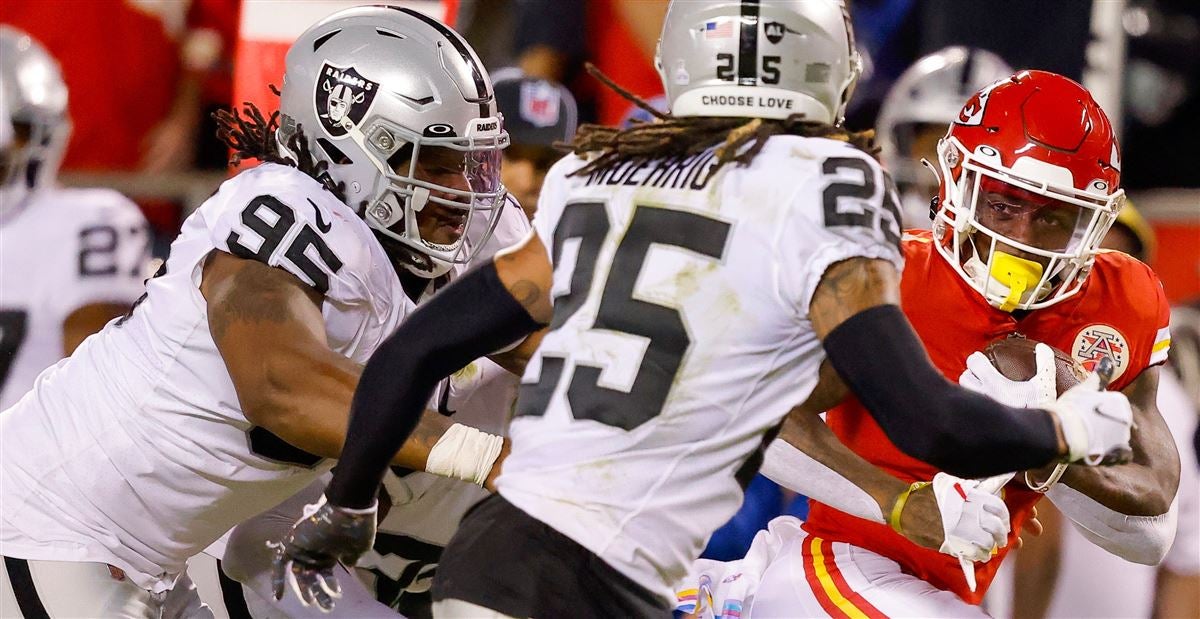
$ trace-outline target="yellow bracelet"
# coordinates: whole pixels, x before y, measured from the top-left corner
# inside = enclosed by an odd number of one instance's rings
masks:
[[[889,519],[889,524],[893,530],[898,533],[902,534],[900,519],[904,508],[909,498],[912,493],[931,484],[931,482],[920,481],[911,483],[908,488],[899,494],[895,500]]]

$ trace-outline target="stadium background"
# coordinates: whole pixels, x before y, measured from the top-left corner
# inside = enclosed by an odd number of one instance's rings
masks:
[[[344,6],[372,3],[349,0],[8,0],[0,4],[0,22],[20,27],[39,39],[63,65],[74,129],[60,180],[69,185],[114,187],[137,201],[155,228],[157,256],[164,256],[183,219],[227,177],[226,154],[215,139],[211,112],[250,100],[266,111],[278,107],[266,84],[280,84],[286,47],[307,25]],[[885,93],[898,75],[918,57],[950,45],[967,45],[994,51],[1015,67],[1051,69],[1081,82],[1093,92],[1122,135],[1124,186],[1158,237],[1151,261],[1173,303],[1200,311],[1200,51],[1200,4],[1192,0],[1005,0],[849,0],[859,48],[867,67],[850,107],[847,124],[855,130],[871,127]],[[619,123],[632,111],[630,104],[601,86],[582,69],[587,60],[637,95],[652,100],[662,91],[653,63],[653,49],[667,0],[392,0],[418,9],[455,26],[474,45],[492,72],[508,66],[567,85],[579,103],[581,122]],[[747,506],[763,508],[732,527],[753,527],[788,507],[791,498],[765,484]],[[746,531],[731,531],[729,547],[710,547],[711,553],[736,555]],[[1186,383],[1200,401],[1200,385],[1195,375]],[[995,610],[1002,615],[1008,607],[1001,601]]]

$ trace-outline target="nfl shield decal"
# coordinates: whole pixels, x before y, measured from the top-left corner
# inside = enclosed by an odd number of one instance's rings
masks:
[[[520,114],[522,118],[534,126],[543,128],[554,126],[559,122],[560,108],[560,95],[558,90],[550,83],[543,81],[529,81],[521,84],[520,93]]]
[[[1109,357],[1115,366],[1112,379],[1114,381],[1122,375],[1129,365],[1130,353],[1126,339],[1118,330],[1111,326],[1103,324],[1095,324],[1086,327],[1079,332],[1075,339],[1071,352],[1072,357],[1078,361],[1089,372],[1093,371],[1101,358]]]
[[[338,67],[325,63],[322,67],[314,96],[315,107],[321,123],[328,134],[333,137],[342,137],[362,121],[371,105],[378,90],[378,83],[363,78],[354,67]]]

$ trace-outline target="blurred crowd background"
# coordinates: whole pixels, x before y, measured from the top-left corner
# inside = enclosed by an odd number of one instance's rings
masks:
[[[1121,134],[1124,186],[1143,217],[1122,223],[1135,249],[1161,275],[1168,297],[1180,307],[1173,327],[1175,364],[1192,396],[1200,403],[1200,184],[1200,3],[1194,0],[848,0],[865,72],[849,108],[847,126],[857,130],[874,127],[885,99],[902,73],[921,57],[955,44],[992,52],[1012,67],[1055,70],[1084,84],[1106,110]],[[216,139],[212,112],[251,100],[267,114],[277,106],[268,84],[281,84],[284,52],[293,36],[324,15],[358,2],[350,0],[6,0],[0,3],[0,22],[27,31],[60,61],[67,86],[73,130],[59,179],[66,185],[115,188],[136,201],[153,227],[155,255],[164,257],[184,218],[228,176],[228,154]],[[579,122],[617,124],[648,117],[584,70],[588,61],[627,90],[661,107],[661,88],[653,56],[667,0],[401,0],[453,25],[473,44],[492,73],[514,142],[505,162],[505,182],[532,215],[541,177],[557,155],[551,144],[567,138]],[[991,609],[1003,616],[1144,616],[1111,606],[1131,597],[1123,584],[1108,585],[1090,576],[1070,600],[1082,595],[1108,614],[1055,610],[1054,593],[1070,589],[1070,571],[1055,564],[1049,573],[1025,568],[1025,586],[1050,590],[995,601]],[[804,513],[805,502],[760,478],[750,489],[745,510],[714,538],[709,557],[739,558],[754,531],[780,512]],[[1147,568],[1134,577],[1125,565],[1115,571],[1093,566],[1127,584],[1129,578],[1155,579],[1155,569]],[[929,225],[918,216],[906,224],[916,227]]]
[[[61,62],[70,91],[70,112],[74,128],[62,170],[66,185],[112,186],[137,200],[155,228],[158,252],[164,253],[182,218],[226,176],[226,154],[215,138],[211,113],[236,101],[256,100],[265,111],[273,109],[266,83],[279,83],[288,34],[340,7],[357,3],[352,0],[312,0],[295,4],[282,0],[9,0],[0,4],[0,21],[31,33]],[[850,0],[852,18],[866,70],[850,107],[847,124],[856,130],[874,126],[882,101],[895,80],[916,58],[955,44],[993,51],[1014,68],[1039,68],[1059,72],[1088,86],[1122,132],[1125,188],[1157,234],[1158,250],[1151,259],[1174,302],[1200,295],[1200,151],[1194,145],[1200,136],[1200,4],[1191,0],[1005,0]],[[620,123],[633,113],[633,106],[589,76],[583,67],[589,61],[631,92],[655,102],[662,89],[652,60],[666,0],[415,0],[406,2],[447,21],[464,33],[493,72],[509,67],[562,84],[574,95],[580,122]]]

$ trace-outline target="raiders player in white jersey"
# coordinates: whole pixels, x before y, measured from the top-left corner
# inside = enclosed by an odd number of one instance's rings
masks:
[[[482,243],[469,243],[463,231],[481,225],[486,237],[506,202],[498,177],[499,151],[507,144],[486,72],[463,39],[445,26],[412,10],[365,6],[339,12],[309,29],[288,52],[279,127],[251,108],[247,117],[224,117],[222,134],[241,157],[256,157],[266,162],[231,179],[186,221],[167,262],[129,318],[110,325],[36,380],[33,390],[0,416],[0,544],[6,560],[27,560],[35,587],[24,586],[27,601],[57,615],[157,613],[189,557],[203,549],[237,523],[280,502],[317,478],[340,451],[360,366],[407,315],[428,283],[468,260]],[[456,425],[435,412],[421,420],[416,437],[394,455],[394,463],[482,483],[491,473],[502,439]],[[108,563],[128,575],[120,590],[82,595],[78,585]],[[65,577],[38,579],[43,564],[78,566]]]
[[[941,379],[897,305],[900,259],[897,199],[889,178],[863,149],[865,140],[838,127],[859,66],[842,6],[835,0],[672,2],[660,41],[659,65],[673,113],[627,130],[584,126],[569,157],[551,169],[530,240],[448,286],[383,344],[363,372],[395,380],[361,382],[341,459],[323,501],[284,538],[278,570],[291,575],[301,596],[332,588],[332,559],[354,560],[371,532],[371,521],[355,512],[370,505],[401,425],[416,417],[440,376],[429,374],[433,361],[447,369],[549,322],[549,327],[525,374],[498,493],[470,511],[443,556],[433,587],[435,616],[652,616],[670,613],[670,584],[683,575],[711,532],[734,512],[741,497],[735,474],[754,470],[759,445],[790,409],[810,396],[825,357],[902,450],[962,476],[996,474],[1062,459],[1127,458],[1131,410],[1122,394],[1073,389],[1047,409],[1014,409]],[[486,299],[493,311],[468,319],[455,309],[468,300]]]
[[[226,594],[243,595],[252,617],[288,616],[293,618],[326,616],[354,617],[390,615],[389,606],[406,616],[428,616],[429,590],[442,549],[449,542],[465,511],[489,493],[476,484],[425,472],[394,467],[383,480],[390,508],[381,512],[375,542],[356,567],[357,580],[343,569],[342,594],[335,612],[331,616],[292,597],[274,600],[271,570],[272,552],[266,543],[282,536],[302,513],[304,506],[320,498],[329,477],[325,477],[273,508],[236,526],[222,552],[217,554],[225,574],[245,587],[235,593],[226,581]],[[427,406],[461,424],[492,434],[504,435],[516,396],[518,376],[485,358],[477,359],[442,382]],[[531,227],[518,205],[505,208],[491,238],[478,250],[477,258],[486,258],[525,239]],[[450,275],[460,274],[468,265],[455,265]],[[431,295],[426,293],[417,303],[427,302]]]
[[[411,618],[430,615],[430,587],[443,549],[450,540],[467,510],[488,494],[477,485],[423,472],[405,471],[395,467],[383,478],[390,509],[380,517],[374,546],[359,561],[355,571],[359,579],[344,578],[341,596],[331,616],[313,607],[304,608],[294,595],[275,601],[271,592],[270,561],[262,541],[279,539],[300,515],[303,505],[318,500],[328,480],[324,479],[277,507],[238,526],[224,551],[222,567],[227,575],[247,585],[245,596],[252,615],[270,617],[272,605],[288,617],[317,616],[354,617],[380,613],[380,602]],[[487,359],[478,359],[440,384],[429,405],[462,424],[494,434],[505,434],[515,401],[518,377]],[[564,155],[550,147],[553,142],[572,139],[575,131],[574,103],[564,89],[562,102],[553,91],[555,123],[535,125],[527,110],[526,91],[532,83],[534,94],[544,94],[545,82],[492,73],[498,105],[513,144],[503,152],[502,178],[511,198],[514,194],[510,176],[514,147],[527,146],[517,157],[529,157],[533,150],[544,149],[539,157],[558,159]],[[517,244],[529,232],[529,224],[514,217],[501,219],[489,245],[480,251],[479,258],[490,257],[496,249]],[[522,192],[521,207],[533,213],[545,174],[532,178],[516,178]],[[544,164],[547,170],[553,161]]]
[[[71,127],[67,110],[67,89],[56,61],[28,33],[0,24],[0,95],[6,136],[0,146],[0,292],[0,410],[12,405],[32,386],[38,373],[72,352],[82,340],[125,311],[142,292],[150,240],[150,230],[138,208],[122,195],[107,189],[69,189],[56,186],[57,169],[64,154]]]

